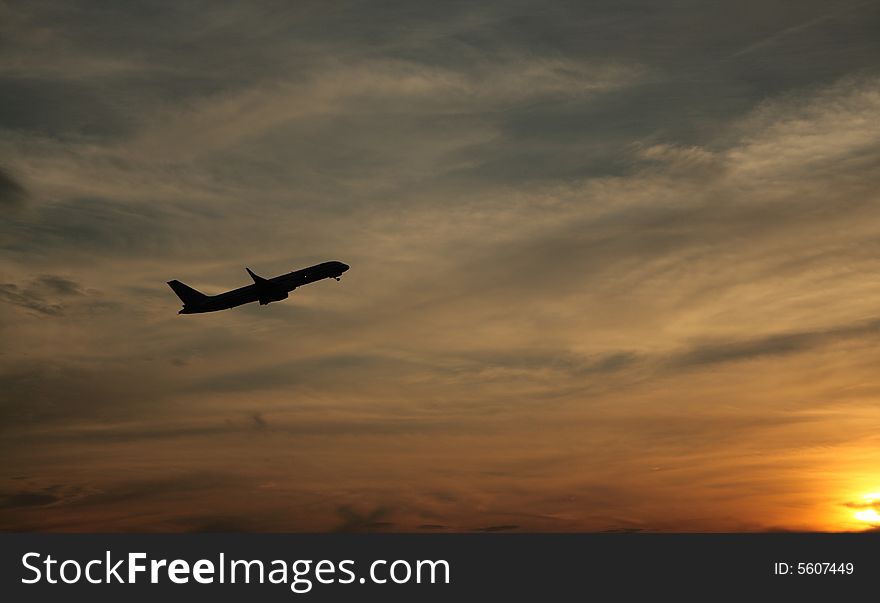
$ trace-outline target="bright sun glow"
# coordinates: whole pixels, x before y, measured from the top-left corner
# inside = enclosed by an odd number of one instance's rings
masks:
[[[864,503],[870,507],[858,511],[854,514],[856,519],[863,522],[880,525],[880,514],[875,508],[871,508],[870,505],[880,504],[880,493],[871,493],[863,495]]]
[[[880,524],[880,515],[876,510],[872,509],[857,511],[855,514],[856,519],[865,522],[872,523],[876,523]]]

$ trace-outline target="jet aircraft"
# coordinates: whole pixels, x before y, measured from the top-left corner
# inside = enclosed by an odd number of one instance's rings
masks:
[[[172,280],[167,283],[184,304],[178,314],[191,314],[217,311],[231,308],[256,301],[263,305],[286,299],[289,293],[301,286],[327,278],[334,278],[338,281],[341,275],[351,267],[339,261],[329,261],[268,279],[256,275],[250,268],[245,268],[255,283],[216,295],[207,295],[196,290],[177,280]]]

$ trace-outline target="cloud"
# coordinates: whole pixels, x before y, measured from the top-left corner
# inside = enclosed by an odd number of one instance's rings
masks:
[[[391,514],[391,510],[386,507],[378,507],[366,513],[361,513],[346,505],[338,507],[337,512],[342,518],[342,522],[333,529],[334,532],[351,533],[372,532],[386,530],[394,526],[394,522],[382,521]]]
[[[7,209],[18,209],[23,205],[27,197],[27,193],[23,186],[6,171],[0,166],[0,207]]]
[[[62,296],[79,296],[84,294],[79,284],[74,281],[64,277],[56,275],[44,275],[37,278],[35,282],[38,286],[54,294]]]
[[[195,99],[187,107],[176,107],[154,117],[156,123],[131,143],[125,159],[134,160],[192,161],[217,157],[234,148],[261,146],[261,140],[277,141],[276,132],[290,132],[284,153],[292,153],[297,147],[296,137],[314,138],[317,132],[328,131],[336,139],[340,122],[348,125],[346,134],[324,160],[347,160],[346,173],[365,164],[369,168],[384,167],[385,161],[432,159],[434,163],[446,163],[448,154],[492,141],[497,135],[498,119],[519,106],[556,99],[586,101],[634,84],[643,74],[638,65],[600,63],[587,65],[558,58],[542,59],[516,55],[492,57],[450,67],[397,59],[333,61],[317,65],[298,78]],[[413,130],[424,131],[418,155],[408,154]],[[371,176],[355,174],[361,187]],[[383,130],[387,140],[376,139],[376,130]],[[325,153],[321,145],[303,150]],[[308,152],[296,157],[310,164]],[[429,163],[420,170],[438,169]],[[371,116],[369,122],[360,121],[359,116]],[[345,153],[346,146],[357,152]]]
[[[63,314],[63,307],[59,304],[54,304],[46,303],[39,294],[35,294],[29,289],[21,289],[16,285],[12,283],[4,283],[0,285],[0,299],[4,302],[26,308],[47,316],[54,316]]]
[[[872,499],[864,499],[860,501],[850,501],[843,504],[848,508],[860,510],[868,510],[866,509],[880,510],[880,500]]]
[[[92,362],[64,358],[65,354],[57,352],[58,356],[48,360],[33,352],[21,355],[15,362],[5,362],[0,377],[6,395],[0,404],[0,412],[8,429],[13,425],[52,426],[72,422],[102,420],[122,420],[140,412],[170,387],[168,381],[157,374],[154,379],[145,379],[143,362],[136,362],[126,369],[121,362],[97,367]],[[140,384],[135,392],[128,393],[132,381]],[[118,403],[125,398],[126,404]]]
[[[45,316],[57,316],[63,314],[65,298],[85,295],[78,283],[64,277],[56,275],[42,275],[21,286],[14,283],[0,283],[0,301],[26,308],[34,311]]]
[[[260,412],[256,412],[251,415],[255,430],[262,431],[268,429],[268,423]]]
[[[110,251],[120,254],[144,253],[170,243],[172,239],[169,232],[173,211],[145,206],[133,207],[127,204],[101,199],[77,199],[59,203],[43,205],[36,209],[32,217],[6,225],[11,239],[6,248],[25,257],[32,258],[53,254],[63,249],[73,253],[98,253]]]
[[[94,86],[81,81],[8,76],[0,73],[0,85],[14,94],[0,96],[0,127],[9,135],[44,137],[59,141],[80,142],[84,139],[119,140],[132,131],[132,124],[127,116]]]
[[[0,508],[35,507],[40,507],[52,504],[61,500],[61,498],[49,492],[19,491],[0,499]]]
[[[709,366],[729,362],[744,361],[805,352],[817,347],[848,339],[862,339],[866,337],[874,337],[880,333],[880,320],[871,321],[839,326],[831,329],[778,334],[750,341],[708,343],[696,346],[674,358],[671,363],[673,367],[680,368]]]
[[[798,34],[822,24],[827,21],[837,18],[843,14],[865,7],[869,2],[860,2],[840,10],[820,15],[805,21],[789,26],[743,48],[734,53],[733,57],[740,57],[766,48],[778,43],[788,36]]]

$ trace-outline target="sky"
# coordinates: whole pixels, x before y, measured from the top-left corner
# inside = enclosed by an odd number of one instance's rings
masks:
[[[651,0],[460,2],[0,1],[0,531],[548,531],[849,531],[880,528],[880,2]],[[165,282],[176,278],[210,295],[249,283],[245,265],[266,278],[331,259],[352,266],[339,283],[329,279],[297,290],[284,302],[188,316]]]

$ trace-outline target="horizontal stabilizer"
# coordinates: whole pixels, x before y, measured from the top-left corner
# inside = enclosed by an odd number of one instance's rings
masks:
[[[206,295],[196,290],[177,280],[168,281],[168,284],[185,305],[188,304],[198,303],[206,299]]]

